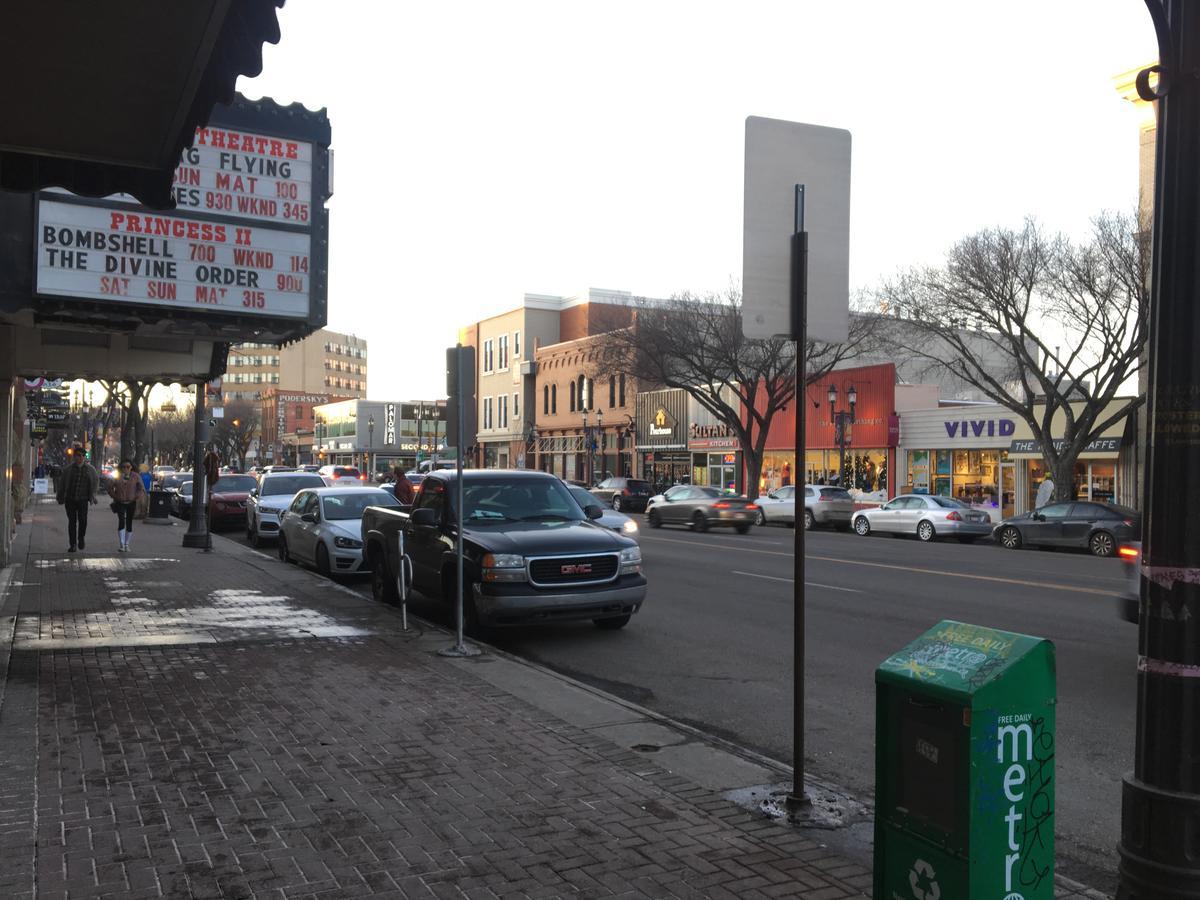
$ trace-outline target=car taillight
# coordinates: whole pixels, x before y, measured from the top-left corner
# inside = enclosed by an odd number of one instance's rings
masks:
[[[1136,560],[1140,554],[1137,548],[1129,546],[1123,546],[1118,549],[1118,554],[1121,558],[1129,560]]]
[[[818,499],[818,502],[830,501],[834,498],[824,495],[821,495]]]
[[[756,510],[760,507],[753,503],[748,503],[745,508],[747,510]]]
[[[717,509],[725,509],[730,508],[731,504],[725,501],[720,501],[712,505]]]
[[[956,511],[952,511],[946,517],[948,521],[962,521],[962,516]]]
[[[364,475],[360,475],[358,480],[363,481],[367,480],[366,479],[366,476]]]

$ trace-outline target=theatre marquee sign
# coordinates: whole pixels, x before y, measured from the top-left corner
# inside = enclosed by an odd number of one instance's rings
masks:
[[[328,146],[240,128],[212,126],[198,129],[192,146],[184,150],[174,176],[175,210],[164,212],[147,209],[125,194],[92,201],[57,190],[39,194],[35,222],[35,293],[39,296],[155,308],[190,320],[220,314],[259,319],[324,320],[327,217],[323,202],[328,195]]]

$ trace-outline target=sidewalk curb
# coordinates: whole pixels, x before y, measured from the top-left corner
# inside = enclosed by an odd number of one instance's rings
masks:
[[[544,665],[520,657],[482,641],[473,640],[491,656],[548,677],[617,707],[744,761],[780,773],[782,781],[791,782],[793,769],[791,765],[600,689]],[[875,809],[873,796],[862,798],[836,784],[806,773],[804,785],[851,799],[865,807],[873,822]],[[1055,872],[1054,880],[1055,886],[1091,900],[1110,900],[1107,894]],[[297,569],[323,586],[354,597],[365,603],[376,605],[374,600],[343,584],[299,565]],[[221,535],[213,535],[234,549],[235,553],[278,562],[277,558]],[[409,612],[409,620],[428,633],[441,633],[453,640],[454,631]],[[397,616],[401,613],[398,605],[384,605],[385,609]],[[476,661],[468,660],[454,663],[461,666],[472,666]],[[510,694],[530,703],[510,690]]]

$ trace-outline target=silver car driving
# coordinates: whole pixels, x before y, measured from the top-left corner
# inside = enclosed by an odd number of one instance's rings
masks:
[[[852,521],[855,532],[863,537],[875,532],[899,534],[913,534],[926,543],[940,537],[954,537],[968,543],[991,534],[992,524],[987,513],[970,507],[954,498],[923,494],[909,494],[899,496],[877,508],[862,510],[855,513]]]
[[[759,510],[758,506],[744,497],[725,493],[718,488],[692,485],[676,485],[665,492],[652,498],[647,508],[647,518],[651,527],[657,528],[665,524],[680,524],[689,526],[696,531],[707,531],[710,527],[727,526],[733,527],[740,533],[746,533],[757,518]]]

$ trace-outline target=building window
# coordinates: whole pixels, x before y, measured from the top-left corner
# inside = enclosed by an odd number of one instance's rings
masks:
[[[504,430],[507,426],[507,395],[501,395],[497,400],[499,427]]]
[[[521,357],[521,331],[515,331],[513,337],[513,355],[515,360],[520,361]]]
[[[549,415],[550,392],[550,388],[548,385],[544,385],[543,390],[543,415]]]
[[[499,354],[500,358],[499,367],[501,371],[506,370],[508,366],[508,335],[503,335],[498,338],[499,346]]]
[[[295,411],[295,415],[297,419],[304,419],[304,407],[301,405],[297,405]]]
[[[512,412],[514,421],[520,423],[520,407],[519,394],[514,393],[512,399]]]
[[[626,404],[626,379],[624,374],[619,375],[619,405],[623,408]]]
[[[492,340],[484,341],[483,347],[482,362],[482,370],[484,373],[488,373],[492,371],[492,362],[491,358],[492,348]]]
[[[616,381],[615,376],[610,376],[609,385],[609,407],[613,409],[616,405]]]
[[[590,391],[587,390],[588,386],[587,379],[583,374],[578,377],[577,397],[578,395],[578,409],[585,412],[591,408],[591,400]]]
[[[569,398],[570,410],[572,412],[576,411],[576,384],[573,380],[570,386]]]
[[[492,427],[492,397],[484,397],[483,418],[483,427],[486,431]]]
[[[551,385],[551,406],[550,415],[557,415],[557,385]]]

